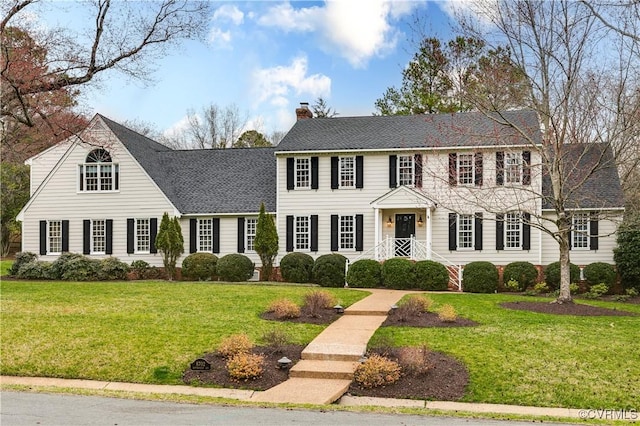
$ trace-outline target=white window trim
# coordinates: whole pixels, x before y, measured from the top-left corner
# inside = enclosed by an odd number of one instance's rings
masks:
[[[47,223],[47,255],[58,255],[62,254],[63,237],[62,224],[63,220],[48,220]],[[51,246],[51,241],[52,237],[51,232],[51,223],[59,223],[59,241],[60,251],[52,251]]]
[[[355,215],[338,215],[338,251],[345,252],[355,252],[356,240],[356,219]],[[342,222],[343,218],[347,218],[347,217],[351,218],[352,227],[352,231],[347,233],[347,232],[343,233],[342,228]],[[352,246],[351,248],[342,248],[342,238],[344,234],[351,234]]]
[[[134,254],[150,254],[151,244],[151,218],[136,218],[134,222],[134,241],[135,247]],[[147,229],[148,233],[147,234],[149,242],[149,249],[145,250],[139,250],[139,241],[138,226],[138,222],[143,220],[147,220]]]
[[[504,250],[522,250],[523,238],[523,220],[521,212],[512,212],[514,211],[505,213],[504,226]],[[508,222],[509,224],[508,217],[509,214],[514,214],[518,216],[518,228],[519,242],[518,246],[512,247],[508,247]]]
[[[294,189],[299,190],[311,190],[312,170],[311,157],[296,157],[294,160]],[[299,166],[301,161],[306,161],[308,165],[308,178],[307,182],[308,182],[306,186],[300,186],[298,180],[298,176]]]
[[[475,217],[473,214],[467,215],[458,214],[457,217],[457,223],[456,221],[457,227],[456,231],[457,241],[457,250],[464,251],[473,251],[475,248]],[[461,247],[461,217],[471,217],[471,247]]]
[[[197,218],[196,240],[197,242],[196,252],[202,252],[209,253],[213,252],[214,233],[213,224],[213,219],[214,218],[210,217]],[[201,223],[205,221],[209,221],[210,229],[211,231],[209,235],[210,240],[208,244],[209,244],[211,249],[203,250],[201,242],[202,241],[201,236]]]
[[[90,253],[93,255],[102,255],[106,254],[107,238],[107,227],[106,223],[107,223],[106,219],[92,219],[90,223],[91,227],[90,238]],[[96,231],[95,226],[98,221],[103,222],[104,251],[97,251],[95,247]]]
[[[257,232],[257,226],[258,218],[257,218],[251,217],[253,218],[246,218],[245,221],[245,234],[244,232],[245,240],[244,242],[245,246],[245,250],[250,253],[255,253],[255,249],[253,248],[249,248],[250,244],[249,243],[249,237],[252,236],[254,237],[254,245],[255,243],[255,236]],[[254,231],[253,235],[249,233],[249,225],[250,221],[255,221]]]
[[[523,154],[522,152],[505,152],[504,157],[504,183],[510,185],[522,185],[524,165]],[[518,164],[517,162],[518,172],[518,177],[517,181],[510,181],[509,178],[510,174],[509,173],[509,165],[507,164],[507,160],[510,155],[513,156],[517,156]]]
[[[294,216],[294,228],[293,232],[294,244],[294,251],[307,252],[311,252],[311,216]],[[306,232],[307,238],[307,248],[298,248],[298,235],[303,233],[298,233],[298,224],[297,222],[299,218],[307,218],[307,223],[308,231]]]
[[[77,188],[77,193],[85,194],[100,193],[115,193],[120,192],[119,175],[120,174],[119,163],[84,163],[78,165]],[[88,190],[87,187],[87,171],[86,173],[87,166],[97,166],[97,184],[98,188],[95,190]],[[101,170],[102,166],[112,166],[111,177],[111,188],[113,189],[105,190],[101,189]],[[117,189],[116,189],[116,182],[118,182]]]
[[[415,186],[415,159],[414,155],[398,155],[397,160],[397,171],[396,175],[398,186],[406,186],[411,188]],[[401,177],[401,166],[402,158],[409,158],[411,163],[410,172],[411,173],[410,184],[403,184]]]
[[[571,246],[571,250],[582,251],[590,251],[590,215],[585,213],[577,213],[572,216]],[[576,216],[580,216],[586,219],[584,223],[585,227],[584,231],[578,231],[576,224]],[[584,236],[587,244],[583,247],[576,247],[576,239],[578,235]]]
[[[457,169],[457,179],[458,185],[463,186],[475,186],[475,158],[474,154],[461,153],[456,156],[457,165],[456,163]],[[461,157],[466,156],[470,157],[471,173],[470,182],[464,183],[462,181],[462,176]]]
[[[352,189],[356,188],[356,160],[355,156],[345,156],[339,157],[338,164],[339,164],[338,169],[338,185],[339,189]],[[342,184],[343,168],[343,159],[351,159],[352,161],[351,180],[352,184],[348,186]]]

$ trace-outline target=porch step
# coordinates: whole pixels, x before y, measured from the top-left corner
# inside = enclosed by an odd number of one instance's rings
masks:
[[[360,363],[356,361],[345,361],[323,360],[300,360],[297,364],[290,369],[290,377],[300,377],[322,379],[339,379],[352,380],[354,375],[355,370]]]
[[[313,342],[303,350],[301,356],[302,360],[330,361],[341,362],[358,362],[363,357],[366,347],[362,345],[332,344],[325,343],[321,344],[314,344]]]

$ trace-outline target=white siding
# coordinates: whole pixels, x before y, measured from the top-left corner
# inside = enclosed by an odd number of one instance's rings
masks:
[[[27,162],[30,166],[30,195],[32,195],[48,175],[53,168],[58,162],[73,143],[71,139],[68,139],[52,147],[33,157]]]

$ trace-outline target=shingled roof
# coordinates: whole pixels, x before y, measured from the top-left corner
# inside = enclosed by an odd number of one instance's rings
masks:
[[[531,135],[536,144],[541,142],[540,126],[537,114],[532,110],[505,111],[500,115],[495,114],[490,118],[480,112],[400,116],[379,116],[345,117],[298,120],[277,147],[277,152],[362,150],[376,150],[429,147],[462,147],[530,144],[511,126],[516,126],[524,132]]]
[[[206,149],[202,150],[173,150],[100,115],[104,122],[125,146],[167,197],[182,214],[195,214],[256,213],[263,201],[267,211],[276,211],[276,163],[273,148]]]

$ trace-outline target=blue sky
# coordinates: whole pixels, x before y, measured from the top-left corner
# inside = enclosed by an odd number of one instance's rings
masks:
[[[390,85],[400,85],[402,68],[415,50],[409,40],[412,34],[409,24],[417,12],[422,17],[430,34],[447,40],[451,35],[449,13],[451,2],[350,0],[334,2],[290,2],[286,1],[212,2],[207,41],[187,41],[155,63],[155,70],[150,76],[152,83],[144,84],[116,72],[108,72],[101,77],[99,89],[93,89],[85,94],[86,107],[90,113],[98,112],[118,121],[137,119],[152,123],[161,131],[179,126],[189,109],[198,110],[213,103],[223,107],[234,103],[249,120],[249,126],[267,134],[275,130],[287,131],[295,121],[294,110],[302,100],[312,103],[320,96],[342,116],[369,115],[375,111],[374,103]],[[73,2],[52,2],[46,14],[39,17],[48,25],[62,25],[80,29],[87,20]]]

